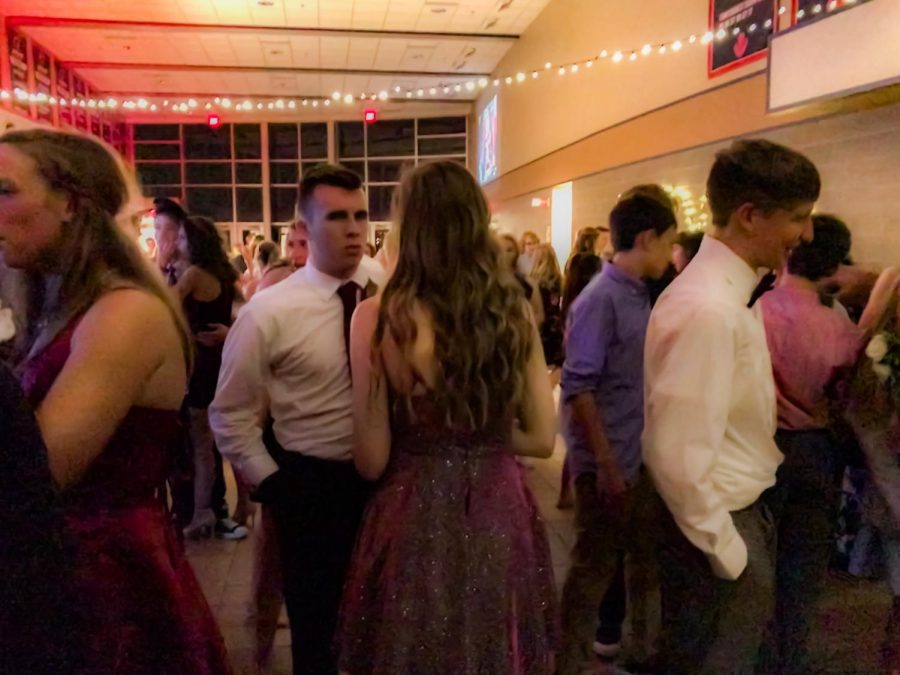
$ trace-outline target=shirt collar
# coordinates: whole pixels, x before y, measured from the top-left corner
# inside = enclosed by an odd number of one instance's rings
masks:
[[[351,281],[356,283],[364,290],[372,279],[364,261],[360,263],[353,275],[347,279],[339,279],[323,272],[316,267],[311,260],[304,266],[302,277],[307,283],[323,301],[335,295],[340,287]]]
[[[646,285],[643,281],[632,276],[627,273],[610,261],[604,264],[601,273],[604,276],[617,283],[624,285],[634,292],[644,295],[648,294]]]
[[[751,268],[749,264],[739,256],[728,246],[716,238],[709,236],[704,236],[699,250],[693,262],[700,262],[702,267],[711,268],[723,274],[734,291],[735,296],[744,304],[748,302],[760,279],[760,274]]]

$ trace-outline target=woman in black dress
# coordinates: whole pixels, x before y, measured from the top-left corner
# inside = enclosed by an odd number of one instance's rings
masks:
[[[191,264],[180,277],[174,289],[182,301],[195,344],[195,362],[188,388],[187,402],[190,409],[191,433],[194,456],[194,511],[192,520],[183,531],[187,538],[209,537],[213,534],[229,539],[243,539],[248,530],[227,518],[217,518],[214,511],[213,494],[216,466],[214,442],[208,419],[208,407],[214,398],[225,338],[232,320],[238,274],[227,258],[215,224],[206,217],[190,217],[183,222],[178,239],[179,254]]]

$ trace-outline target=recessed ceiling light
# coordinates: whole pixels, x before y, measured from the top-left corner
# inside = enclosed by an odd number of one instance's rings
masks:
[[[269,7],[274,6],[275,3],[274,0],[257,0],[257,4],[262,7]]]

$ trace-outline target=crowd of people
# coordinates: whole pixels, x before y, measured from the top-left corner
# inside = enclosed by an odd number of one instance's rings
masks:
[[[164,198],[155,202],[156,241],[151,261],[121,220],[130,182],[117,161],[95,140],[59,132],[17,131],[0,136],[0,251],[3,259],[2,302],[15,310],[14,330],[0,350],[0,498],[4,502],[0,612],[1,673],[230,673],[224,642],[184,553],[181,538],[245,538],[254,512],[256,657],[262,668],[271,650],[282,602],[288,610],[294,674],[574,673],[621,652],[625,619],[630,616],[631,646],[622,663],[639,673],[808,673],[811,620],[827,574],[849,446],[869,470],[890,558],[900,561],[896,416],[900,361],[897,269],[873,279],[850,266],[850,230],[838,217],[812,213],[822,187],[816,166],[798,152],[763,140],[740,140],[716,155],[706,186],[713,224],[705,235],[678,234],[675,204],[659,186],[643,184],[621,194],[605,225],[582,229],[562,269],[552,247],[530,231],[520,240],[491,232],[488,203],[470,172],[454,162],[426,163],[406,175],[394,198],[393,227],[377,257],[369,247],[367,202],[360,176],[338,165],[320,164],[303,173],[285,257],[275,243],[252,240],[230,261],[214,223]],[[519,457],[547,458],[559,431],[567,449],[559,506],[575,508],[577,540],[559,601],[547,537]],[[885,640],[884,667],[900,673],[900,601],[895,601]],[[224,500],[224,460],[234,467],[239,495],[233,514]]]

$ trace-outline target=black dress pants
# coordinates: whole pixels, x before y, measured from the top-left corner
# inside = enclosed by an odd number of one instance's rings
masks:
[[[337,671],[333,643],[343,586],[368,492],[368,485],[356,472],[352,462],[330,461],[275,449],[272,453],[282,472],[286,473],[283,483],[291,489],[282,492],[275,503],[271,503],[281,553],[285,598],[290,624],[294,675],[334,675]]]

